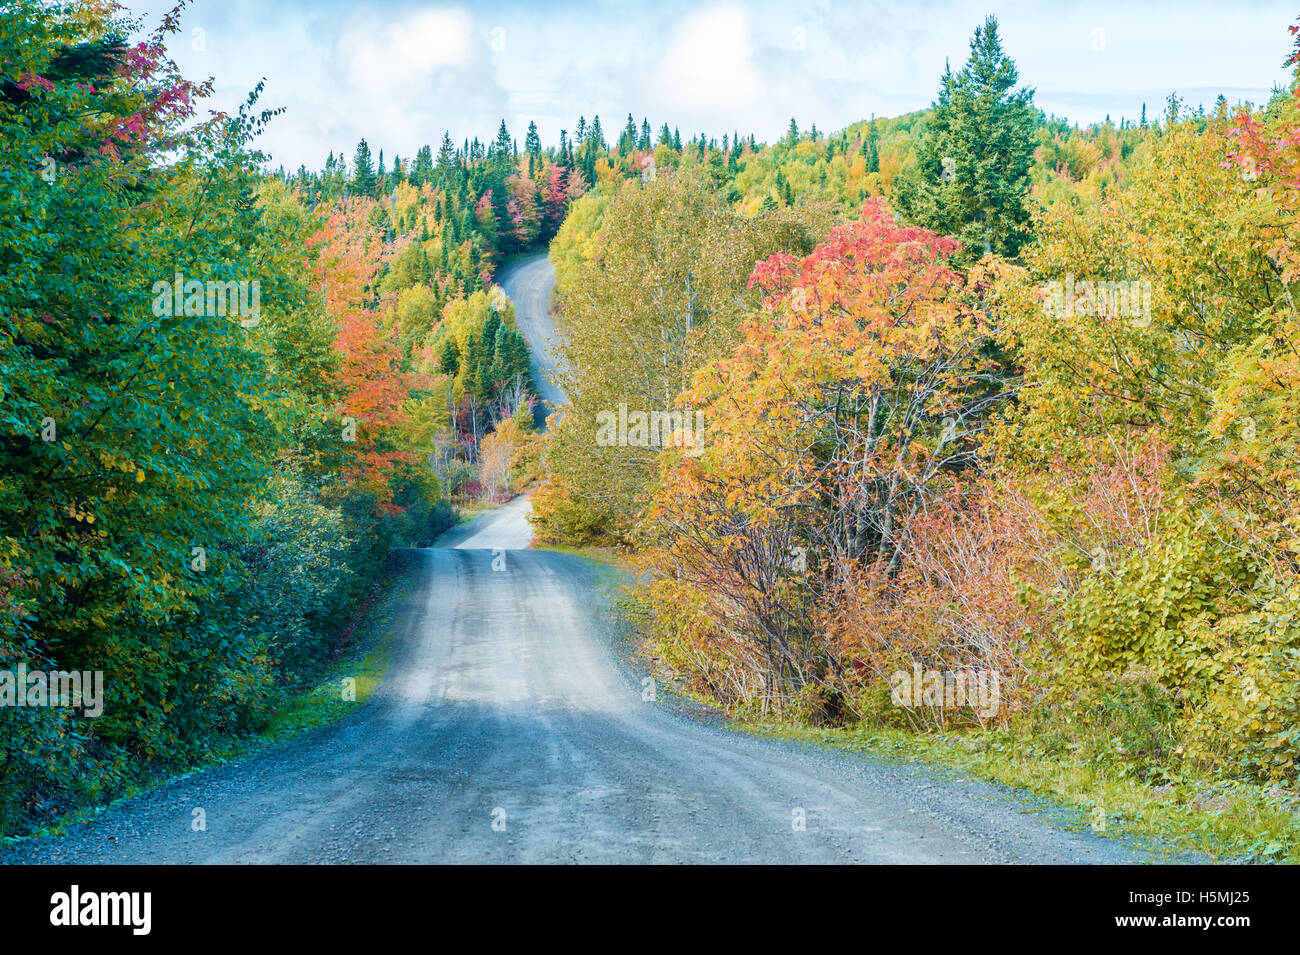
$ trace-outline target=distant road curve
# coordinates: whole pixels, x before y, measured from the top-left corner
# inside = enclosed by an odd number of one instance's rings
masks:
[[[554,286],[554,270],[547,255],[543,254],[510,263],[498,276],[497,280],[515,305],[516,323],[533,351],[535,376],[540,396],[547,406],[547,413],[565,402],[564,393],[548,380],[554,370],[554,344],[556,332],[549,309],[552,290]]]

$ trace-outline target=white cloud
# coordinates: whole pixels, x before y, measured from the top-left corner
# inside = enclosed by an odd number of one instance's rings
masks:
[[[659,90],[664,107],[694,114],[706,110],[748,107],[761,97],[762,77],[754,62],[754,48],[747,12],[738,5],[728,3],[689,13],[676,24],[667,51],[654,71],[652,81]]]
[[[1144,101],[1155,116],[1170,89],[1209,106],[1216,92],[1261,101],[1272,84],[1290,79],[1280,64],[1292,45],[1285,26],[1295,17],[1280,0],[1249,0],[1249,10],[1227,16],[1211,0],[1093,0],[1075,8],[1018,0],[669,0],[651,6],[612,0],[368,0],[194,0],[171,49],[188,77],[217,79],[211,107],[234,110],[260,78],[268,80],[262,106],[288,106],[261,141],[280,164],[318,167],[329,150],[352,152],[358,139],[408,158],[425,142],[435,146],[446,128],[458,144],[465,137],[491,138],[503,116],[517,137],[533,118],[549,145],[581,115],[598,114],[614,137],[627,113],[680,127],[684,135],[741,131],[769,140],[781,136],[791,116],[829,132],[872,114],[888,116],[923,107],[933,99],[946,58],[957,68],[965,61],[971,32],[988,11],[998,15],[1006,48],[1045,109],[1082,121],[1136,116]],[[153,26],[176,0],[124,0]],[[205,29],[206,50],[193,49],[190,28]],[[1105,50],[1094,50],[1093,29],[1105,29]]]
[[[465,11],[456,9],[434,9],[414,12],[404,19],[384,25],[373,16],[357,17],[347,24],[338,39],[339,59],[348,63],[348,79],[351,86],[371,93],[382,94],[394,92],[414,82],[426,80],[439,69],[460,69],[472,65],[476,58],[473,18]]]

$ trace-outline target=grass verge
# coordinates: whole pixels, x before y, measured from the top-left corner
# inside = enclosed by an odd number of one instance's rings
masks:
[[[897,761],[923,761],[1024,790],[1082,812],[1093,830],[1108,836],[1131,837],[1143,843],[1160,842],[1178,851],[1203,853],[1215,862],[1300,863],[1300,820],[1294,794],[1255,784],[1225,782],[1208,777],[1184,774],[1178,781],[1155,786],[1124,774],[1127,767],[1044,757],[1033,752],[1034,743],[1010,729],[934,734],[862,725],[827,729],[780,723],[738,722],[732,725],[756,734],[826,746]]]

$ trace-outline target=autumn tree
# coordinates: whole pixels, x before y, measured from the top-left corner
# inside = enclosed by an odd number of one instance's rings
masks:
[[[627,535],[645,504],[656,453],[654,447],[599,446],[595,434],[597,414],[624,406],[645,412],[672,410],[676,396],[689,385],[694,371],[732,346],[741,321],[758,294],[744,288],[754,262],[779,248],[806,251],[824,226],[826,211],[809,209],[748,219],[738,216],[702,178],[685,173],[662,176],[648,183],[629,182],[605,210],[600,243],[592,260],[582,262],[574,273],[561,272],[561,386],[572,404],[558,424],[547,457],[553,497],[543,491],[536,507],[542,524],[552,535]],[[547,509],[553,506],[565,511],[552,522]]]
[[[680,599],[683,587],[694,593],[688,604],[709,620],[714,634],[742,632],[759,644],[763,700],[772,701],[822,680],[834,666],[834,656],[813,608],[829,613],[858,569],[870,569],[885,582],[897,574],[914,523],[950,485],[955,474],[974,465],[975,440],[991,407],[1005,395],[1001,371],[980,356],[987,334],[982,311],[969,306],[961,277],[949,265],[958,243],[918,228],[899,226],[880,200],[865,206],[860,221],[838,226],[808,256],[774,255],[755,268],[749,284],[764,291],[763,307],[746,321],[734,353],[703,368],[678,403],[701,410],[709,428],[702,456],[674,453],[665,463],[654,513],[662,597],[668,604]]]

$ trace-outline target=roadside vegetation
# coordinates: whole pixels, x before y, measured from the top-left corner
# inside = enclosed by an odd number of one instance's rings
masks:
[[[179,9],[156,30],[120,18],[111,5],[16,1],[0,20],[0,126],[6,145],[0,207],[0,834],[30,832],[83,805],[103,802],[269,733],[312,724],[339,707],[300,694],[324,681],[359,614],[367,612],[394,547],[426,545],[455,521],[456,504],[501,501],[519,485],[514,457],[534,433],[529,355],[508,300],[491,281],[500,256],[549,237],[570,198],[562,188],[544,208],[520,182],[565,183],[554,163],[519,156],[504,128],[499,143],[430,152],[388,166],[361,142],[351,165],[329,156],[322,172],[290,175],[270,170],[255,141],[278,111],[263,108],[254,89],[236,115],[208,113],[209,86],[184,79],[166,52],[180,25]],[[99,714],[25,693],[35,673],[102,679]]]
[[[931,110],[828,134],[796,127],[778,144],[655,150],[654,175],[600,185],[576,202],[552,244],[570,411],[546,445],[534,519],[541,539],[620,546],[644,576],[634,600],[664,674],[743,720],[857,746],[863,741],[943,757],[1098,811],[1097,823],[1164,830],[1208,850],[1276,861],[1295,858],[1300,688],[1295,310],[1297,102],[1294,85],[1266,102],[1188,111],[1173,94],[1158,115],[1075,130],[1039,113],[989,19],[975,31],[967,64],[943,76]]]

